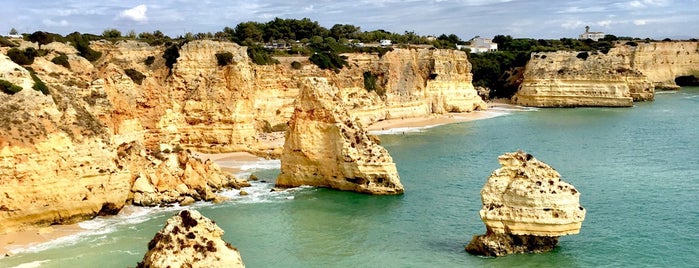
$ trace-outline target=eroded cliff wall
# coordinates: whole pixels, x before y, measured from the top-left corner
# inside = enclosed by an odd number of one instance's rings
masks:
[[[367,123],[389,118],[421,116],[452,111],[468,111],[485,106],[471,85],[470,65],[464,52],[437,50],[398,49],[383,56],[365,54],[347,55],[350,66],[337,73],[321,69],[301,58],[302,68],[294,69],[287,64],[259,66],[250,62],[246,48],[232,43],[205,40],[189,42],[179,48],[179,57],[170,70],[163,56],[165,48],[134,41],[120,41],[115,44],[104,41],[91,42],[91,47],[102,53],[102,57],[93,63],[79,56],[74,48],[62,43],[42,45],[48,54],[36,58],[30,66],[49,88],[49,96],[30,89],[35,83],[26,68],[13,63],[5,55],[0,55],[0,78],[21,86],[23,90],[13,95],[0,93],[1,124],[0,133],[0,232],[8,232],[33,224],[49,224],[73,222],[100,214],[115,214],[126,203],[152,205],[196,199],[209,200],[215,198],[213,192],[225,187],[239,187],[245,184],[221,173],[215,165],[200,162],[187,153],[187,149],[205,152],[247,151],[262,155],[278,155],[281,151],[258,142],[258,136],[266,130],[266,126],[285,125],[291,117],[303,80],[310,77],[322,77],[339,90],[337,97],[353,117]],[[224,52],[232,53],[232,63],[219,67],[215,54]],[[376,89],[368,92],[364,83],[364,73],[376,76]],[[65,67],[50,61],[61,53],[67,55],[69,66]],[[21,48],[37,45],[25,42]],[[6,54],[8,48],[0,48],[1,54]],[[142,80],[133,74],[143,74]]]
[[[653,100],[656,89],[679,89],[674,80],[681,76],[692,76],[699,77],[699,42],[651,42],[634,45],[618,44],[606,54],[578,52],[559,52],[533,53],[525,68],[524,79],[518,91],[512,99],[514,103],[527,106],[546,107],[609,106],[632,106],[632,101],[642,101]]]

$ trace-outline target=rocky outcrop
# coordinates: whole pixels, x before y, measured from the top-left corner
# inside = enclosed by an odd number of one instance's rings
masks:
[[[680,89],[675,82],[676,78],[683,76],[690,76],[699,77],[699,42],[638,42],[637,46],[625,45],[618,45],[609,52],[613,55],[616,54],[625,56],[629,63],[630,67],[641,72],[654,84],[656,89]]]
[[[19,229],[28,224],[44,225],[73,222],[103,214],[116,213],[125,204],[155,205],[162,203],[216,199],[214,192],[226,187],[239,187],[245,184],[223,175],[213,164],[200,162],[187,153],[187,149],[207,153],[245,151],[264,156],[279,157],[282,146],[261,143],[258,138],[271,129],[283,129],[292,116],[304,79],[319,77],[335,87],[338,106],[348,110],[353,124],[355,118],[366,124],[390,118],[412,117],[454,111],[470,111],[484,106],[471,84],[470,66],[465,53],[457,51],[421,49],[397,49],[382,56],[374,54],[348,54],[349,66],[338,73],[318,68],[303,57],[292,58],[302,63],[302,69],[291,68],[289,61],[279,65],[259,66],[250,62],[246,48],[232,43],[198,39],[179,46],[179,56],[170,70],[163,57],[166,47],[131,41],[94,41],[91,48],[103,53],[101,59],[91,62],[79,56],[73,47],[60,43],[42,45],[48,54],[36,57],[31,67],[50,90],[49,96],[30,89],[35,84],[28,71],[0,54],[0,78],[25,88],[12,96],[1,92],[0,154],[0,233]],[[353,172],[369,177],[384,171],[395,173],[395,166],[361,164]],[[223,52],[232,53],[232,63],[219,67],[215,54]],[[56,65],[50,61],[61,53],[66,54],[70,66]],[[366,90],[364,73],[376,78],[375,89]],[[393,183],[389,178],[377,178],[376,185]],[[23,40],[22,47],[38,47]],[[144,75],[142,80],[132,78],[134,73]],[[372,149],[373,155],[386,151]]]
[[[245,186],[245,182],[236,180],[224,174],[211,163],[202,162],[183,150],[173,154],[175,147],[163,145],[172,152],[166,152],[160,147],[145,148],[142,144],[146,133],[137,119],[121,112],[131,110],[127,107],[114,108],[124,95],[117,94],[111,100],[105,89],[118,77],[123,82],[121,74],[116,73],[90,83],[82,82],[86,74],[95,70],[81,67],[80,60],[72,61],[70,70],[52,63],[43,58],[37,58],[32,66],[40,79],[46,82],[50,94],[46,95],[32,89],[34,82],[26,68],[13,63],[5,55],[0,55],[0,70],[8,70],[0,73],[3,78],[23,87],[22,91],[12,95],[0,93],[0,153],[0,222],[0,233],[15,231],[30,225],[68,224],[100,215],[116,214],[124,205],[133,201],[141,205],[154,205],[182,201],[186,198],[208,200],[218,198],[214,193],[224,188]],[[114,65],[108,64],[103,68],[112,69]],[[134,86],[127,76],[128,85]]]
[[[569,107],[592,106],[626,107],[634,105],[628,80],[636,81],[645,79],[640,72],[631,70],[623,57],[614,57],[610,55],[590,55],[586,52],[569,52],[561,51],[548,53],[533,53],[525,68],[524,79],[518,91],[512,99],[513,103],[518,105],[540,107]],[[640,84],[648,87],[648,91],[652,92],[652,83]]]
[[[642,42],[638,43],[619,43],[606,54],[591,52],[560,52],[533,53],[525,68],[524,79],[512,101],[520,105],[542,107],[612,106],[632,106],[631,101],[643,101],[654,100],[655,89],[679,89],[674,79],[682,77],[699,77],[699,42]]]
[[[358,121],[352,119],[349,114],[338,102],[338,89],[328,84],[327,80],[319,78],[305,80],[301,94],[297,100],[295,112],[290,121],[281,161],[281,172],[276,183],[276,187],[292,187],[307,185],[373,194],[401,194],[404,188],[400,182],[396,167],[386,149],[377,144],[375,138],[369,136]]]
[[[466,250],[473,254],[492,256],[501,256],[515,253],[534,252],[545,252],[552,249],[557,245],[559,236],[579,233],[586,211],[579,203],[580,193],[571,185],[561,180],[558,172],[546,164],[535,159],[532,155],[520,151],[513,153],[506,153],[498,158],[502,167],[494,171],[481,191],[483,206],[479,214],[486,227],[486,234],[474,236],[472,241],[467,245]]]
[[[199,200],[212,201],[219,201],[224,199],[215,193],[221,190],[233,188],[237,189],[250,186],[249,182],[225,174],[210,160],[203,161],[197,158],[192,157],[190,153],[179,148],[170,148],[164,145],[158,150],[149,152],[138,143],[133,142],[123,144],[117,148],[118,162],[129,170],[137,171],[131,189],[132,203],[136,205],[149,206],[154,206],[171,203],[188,203]]]
[[[212,221],[194,210],[184,210],[167,220],[166,224],[154,237],[148,244],[148,249],[142,261],[138,263],[137,267],[142,268],[189,267],[245,267],[237,249],[222,239],[224,231]]]

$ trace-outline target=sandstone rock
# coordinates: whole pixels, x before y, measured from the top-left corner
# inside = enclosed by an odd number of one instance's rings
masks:
[[[541,107],[565,107],[598,106],[626,107],[634,105],[628,82],[629,79],[642,80],[646,77],[639,72],[633,71],[623,57],[616,57],[609,55],[590,55],[586,57],[579,57],[580,53],[588,52],[572,52],[560,51],[547,53],[533,53],[525,69],[523,81],[517,93],[512,98],[512,102],[517,105]],[[646,83],[648,90],[652,91],[652,84]]]
[[[349,54],[350,67],[336,73],[309,64],[297,71],[286,65],[257,66],[249,61],[246,48],[231,43],[197,39],[181,47],[180,56],[172,69],[167,68],[162,57],[165,48],[134,41],[92,42],[90,46],[103,54],[99,60],[90,62],[78,55],[76,50],[66,44],[54,43],[45,46],[56,51],[36,58],[31,66],[50,89],[52,95],[46,96],[32,89],[34,82],[26,69],[13,63],[5,55],[0,55],[0,77],[26,89],[14,95],[0,94],[0,178],[9,178],[0,182],[0,234],[34,224],[45,225],[76,222],[103,213],[114,213],[127,202],[151,206],[175,202],[189,196],[196,200],[215,199],[218,189],[244,187],[248,182],[226,176],[209,163],[196,163],[188,157],[177,159],[178,146],[204,152],[245,151],[267,156],[280,156],[282,141],[272,145],[260,143],[258,138],[260,122],[266,121],[272,126],[285,126],[294,112],[294,101],[300,94],[302,81],[310,77],[325,78],[337,88],[338,103],[365,124],[388,118],[423,116],[431,114],[478,109],[482,102],[471,85],[470,64],[465,53],[451,50],[397,49],[381,57],[374,54]],[[364,72],[375,73],[383,90],[381,94],[365,89],[362,78]],[[226,66],[217,66],[215,53],[232,52],[235,62]],[[67,54],[71,68],[65,68],[50,61],[59,51]],[[147,76],[141,84],[134,83],[124,72],[132,68]],[[366,169],[392,169],[381,165],[361,164],[355,173],[372,173]],[[134,144],[141,146],[132,152],[124,150]],[[148,57],[154,57],[153,63],[144,63]],[[23,41],[23,47],[37,46]],[[5,54],[8,48],[0,48]]]
[[[177,267],[244,267],[239,251],[221,238],[224,233],[214,222],[194,210],[184,210],[167,220],[166,224],[154,237],[148,244],[148,250],[143,259],[137,266],[143,268],[150,267],[154,268]]]
[[[499,157],[499,161],[502,167],[494,171],[481,191],[483,206],[480,212],[480,216],[486,226],[486,235],[475,236],[471,242],[466,248],[470,253],[489,256],[499,256],[516,253],[531,252],[544,252],[552,249],[556,246],[559,236],[579,233],[586,211],[579,203],[580,193],[571,185],[561,180],[558,172],[544,163],[539,161],[529,154],[520,151],[513,153],[507,153]]]
[[[247,196],[248,194],[248,192],[243,190],[242,189],[239,193],[240,196]]]
[[[387,150],[374,142],[367,135],[361,124],[351,119],[346,110],[333,99],[338,89],[328,84],[327,79],[318,78],[305,81],[287,132],[281,163],[281,172],[276,183],[276,187],[294,187],[306,185],[375,194],[401,194],[403,190],[395,165]]]
[[[653,101],[655,89],[679,89],[674,79],[683,76],[699,77],[699,53],[699,42],[651,42],[649,43],[639,43],[633,46],[619,43],[606,54],[591,53],[587,59],[577,58],[578,52],[565,52],[533,53],[524,73],[524,79],[517,93],[513,98],[513,103],[529,106],[546,107],[605,106],[630,106],[629,97],[636,101]]]

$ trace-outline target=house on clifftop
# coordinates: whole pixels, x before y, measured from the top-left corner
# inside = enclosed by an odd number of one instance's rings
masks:
[[[470,53],[476,53],[493,52],[498,50],[498,44],[493,42],[492,43],[492,39],[488,38],[475,37],[469,41],[470,45],[456,45],[459,50],[466,48],[470,49]]]
[[[605,36],[606,35],[602,32],[590,32],[590,27],[588,26],[585,27],[585,31],[584,33],[579,35],[579,39],[582,40],[590,39],[594,41],[598,41],[599,39],[603,39]]]

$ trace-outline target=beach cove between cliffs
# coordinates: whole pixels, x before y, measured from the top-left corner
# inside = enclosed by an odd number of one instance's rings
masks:
[[[381,135],[382,145],[388,149],[393,157],[407,191],[402,196],[375,196],[306,187],[280,192],[269,192],[279,171],[279,160],[265,160],[244,154],[206,155],[231,172],[259,177],[242,197],[237,189],[224,193],[233,200],[217,204],[198,202],[190,206],[215,221],[226,231],[224,239],[238,247],[247,267],[394,267],[417,266],[446,267],[509,267],[525,261],[531,266],[667,266],[688,267],[699,262],[699,257],[694,254],[698,231],[699,209],[696,199],[699,160],[696,156],[698,123],[699,88],[684,88],[680,91],[656,94],[656,102],[637,104],[631,108],[522,109],[499,106],[487,111],[428,118],[378,122],[369,128],[372,133]],[[573,183],[583,194],[581,199],[589,213],[579,235],[562,238],[558,248],[546,254],[516,255],[503,258],[483,258],[470,255],[462,250],[473,235],[485,232],[478,214],[481,204],[479,192],[491,172],[498,167],[497,155],[522,148],[555,167],[566,181]],[[0,267],[52,267],[81,266],[120,267],[133,266],[143,257],[148,241],[180,207],[158,208],[127,207],[120,215],[94,219],[71,226],[56,226],[36,231],[49,243],[26,245],[34,241],[13,240],[12,244],[3,241],[3,246],[11,251],[11,256],[0,259]],[[481,116],[492,119],[471,121],[465,118]]]

